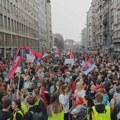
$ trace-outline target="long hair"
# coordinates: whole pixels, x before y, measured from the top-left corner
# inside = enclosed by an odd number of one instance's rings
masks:
[[[29,96],[29,92],[26,90],[28,89],[22,88],[21,91],[23,94],[23,98],[27,98],[25,97]]]
[[[53,106],[52,109],[54,113],[59,113],[63,110],[63,106],[62,105],[59,101],[59,93],[54,93],[52,96],[52,100],[51,98],[52,101],[50,102],[53,102]]]
[[[69,87],[65,84],[61,86],[60,89],[60,94],[61,92],[64,96],[65,95],[65,91],[66,87]]]
[[[35,89],[34,92],[35,93],[35,97],[36,101],[39,99],[43,100],[41,101],[44,102],[43,98],[40,96],[40,91],[37,89]]]

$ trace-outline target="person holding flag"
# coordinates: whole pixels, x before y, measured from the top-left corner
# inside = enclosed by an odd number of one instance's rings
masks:
[[[30,63],[33,62],[34,62],[35,58],[35,56],[32,50],[30,50],[30,48],[26,45],[24,45],[24,47],[27,59],[26,58],[26,62]]]
[[[20,53],[20,48],[19,48],[16,55],[15,56],[13,60],[12,65],[5,79],[7,80],[12,78],[15,72],[16,73],[21,73],[21,67],[22,57]]]

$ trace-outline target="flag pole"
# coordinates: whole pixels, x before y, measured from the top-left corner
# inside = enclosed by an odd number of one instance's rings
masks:
[[[18,77],[19,79],[18,79],[17,92],[17,97],[19,100],[19,90],[20,80],[20,72],[18,72]],[[21,49],[21,45],[20,43],[19,50]],[[21,37],[21,39],[22,39],[22,38]]]
[[[20,82],[20,71],[18,74],[19,76],[17,88],[17,99],[19,99],[19,90],[20,86],[19,88]]]

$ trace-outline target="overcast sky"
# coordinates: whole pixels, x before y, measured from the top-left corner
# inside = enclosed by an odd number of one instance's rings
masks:
[[[53,33],[61,33],[65,39],[74,39],[76,41],[80,41],[81,37],[80,39],[81,34],[80,36],[82,30],[85,26],[86,22],[86,12],[88,11],[92,0],[51,0],[52,10],[52,23]]]

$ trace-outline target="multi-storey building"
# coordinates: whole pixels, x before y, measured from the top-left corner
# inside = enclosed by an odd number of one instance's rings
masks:
[[[94,2],[93,2],[88,12],[87,13],[87,38],[88,48],[92,50],[93,48],[94,50],[95,46],[93,43],[95,42],[95,36],[94,38],[95,34],[95,14],[94,9],[95,11],[94,6]]]
[[[30,47],[34,49],[34,48],[38,49],[39,47],[38,31],[39,33],[38,24],[38,5],[36,1],[36,0],[0,0],[0,47],[1,55],[6,57],[7,56],[13,56],[13,55],[16,51],[17,48],[24,45],[25,44],[29,45]]]
[[[92,15],[91,17],[92,13],[92,9],[91,8],[93,7],[90,7],[89,11],[87,13],[87,40],[88,46],[87,44],[88,48],[91,48],[92,40]]]
[[[100,48],[100,50],[105,51],[107,53],[120,52],[120,0],[92,0],[91,6],[88,12],[87,13],[87,40],[88,44],[90,41],[93,47],[94,48]]]
[[[113,41],[113,46],[112,47],[114,48],[114,52],[116,53],[120,53],[120,0],[114,0],[114,4],[113,2],[114,8],[114,12],[113,10],[114,18],[114,24],[113,28],[114,26],[113,32],[114,32],[113,36],[113,40],[112,43]]]
[[[103,9],[103,14],[104,18],[103,19],[103,45],[102,43],[103,47],[103,50],[107,52],[107,53],[111,53],[111,48],[113,36],[113,31],[114,17],[114,13],[113,15],[114,11],[113,7],[114,3],[113,5],[113,0],[104,0]]]
[[[87,13],[87,36],[88,48],[90,49],[94,49],[101,48],[101,46],[103,42],[103,13],[102,15],[103,11],[103,0],[93,0],[91,4],[91,6],[88,12]]]
[[[64,39],[62,35],[60,34],[53,34],[52,39],[52,47],[55,46],[61,49],[64,49]]]
[[[27,44],[31,49],[35,49],[37,50],[41,49],[43,50],[47,48],[47,24],[46,7],[46,0],[0,0],[0,55],[5,57],[10,56],[14,57],[12,56],[15,54],[18,47],[23,47],[24,44]],[[49,23],[50,24],[51,20]]]
[[[50,5],[51,1],[50,0],[46,0],[46,10],[47,24],[47,47],[49,50],[52,46],[52,27],[51,14],[51,3]]]
[[[101,47],[103,40],[103,13],[102,15],[103,11],[103,0],[96,0],[95,3],[94,7],[95,9],[95,47],[97,48],[101,48]]]
[[[71,48],[73,51],[74,47],[75,41],[71,39],[66,39],[64,42],[64,44],[65,50],[69,50]]]
[[[39,45],[42,51],[43,52],[46,48],[47,50],[47,23],[46,8],[46,0],[38,0],[39,2],[39,6],[38,4],[39,12],[38,17],[39,21],[38,19],[39,23],[38,21],[39,27]]]
[[[87,27],[86,27],[82,30],[81,37],[81,43],[83,47],[88,48],[88,40]]]

